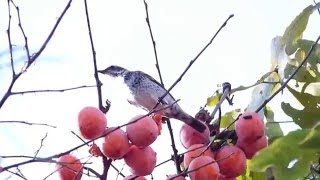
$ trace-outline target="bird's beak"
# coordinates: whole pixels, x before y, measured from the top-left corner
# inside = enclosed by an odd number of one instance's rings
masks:
[[[104,70],[99,70],[96,72],[103,74],[104,74]]]

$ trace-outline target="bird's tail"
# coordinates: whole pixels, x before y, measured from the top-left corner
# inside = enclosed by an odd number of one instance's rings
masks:
[[[203,132],[205,131],[206,127],[206,125],[200,121],[194,118],[193,119],[190,123],[187,124],[196,130],[202,133]]]
[[[206,127],[206,125],[200,121],[187,114],[182,114],[184,115],[179,118],[181,120],[196,130],[202,133],[203,132],[205,131]]]

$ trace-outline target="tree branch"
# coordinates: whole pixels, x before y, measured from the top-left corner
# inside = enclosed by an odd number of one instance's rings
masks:
[[[154,39],[152,31],[150,22],[148,9],[148,5],[145,0],[144,1],[145,8],[146,14],[146,20],[148,27],[150,35],[152,42],[154,53],[155,58],[156,62],[156,67],[160,80],[162,87],[165,87],[163,82],[159,65],[158,57],[156,47],[156,43]],[[175,142],[173,134],[173,131],[169,117],[166,122],[167,122],[167,126],[169,131],[171,141],[171,145],[173,152],[174,160],[177,172],[177,173],[181,173],[181,170],[179,161],[180,159],[178,155],[178,151],[175,145]]]
[[[12,4],[15,6],[17,13],[18,19],[18,23],[19,21],[18,25],[22,34],[24,38],[25,44],[26,53],[28,60],[29,63],[31,60],[31,58],[28,44],[28,40],[24,30],[22,26],[21,20],[19,7],[15,4],[13,0],[11,0]]]
[[[161,73],[159,65],[157,51],[156,47],[156,43],[154,39],[153,34],[151,27],[149,16],[148,9],[148,5],[145,0],[144,1],[145,8],[146,14],[146,20],[148,27],[150,35],[152,42],[154,53],[155,58],[156,62],[156,64],[155,64],[157,69],[160,80],[161,85],[164,87],[164,83],[163,82]]]
[[[9,0],[7,1],[8,3],[8,12],[9,18],[8,23],[8,27],[7,31],[8,41],[10,56],[10,60],[12,72],[12,77],[14,80],[15,74],[15,72],[13,58],[12,46],[11,37],[11,17],[12,19],[11,14],[10,2]]]
[[[156,108],[164,97],[176,86],[178,82],[180,82],[182,78],[190,68],[193,64],[207,48],[211,45],[213,41],[222,29],[226,26],[228,21],[235,15],[231,14],[224,22],[220,27],[215,34],[205,46],[195,57],[194,59],[189,62],[189,64],[183,72],[178,78],[170,87],[166,92],[165,94],[160,97],[158,102],[155,106],[154,108]]]
[[[94,78],[95,76],[97,90],[98,96],[99,109],[104,113],[105,113],[109,110],[110,106],[110,104],[106,104],[108,105],[105,107],[102,102],[102,97],[101,88],[102,84],[100,80],[99,81],[97,66],[96,53],[94,45],[93,39],[90,22],[89,14],[88,9],[87,0],[84,0],[85,9],[87,25],[89,33],[91,47],[93,59],[94,71]]]
[[[11,82],[6,92],[2,98],[0,102],[0,110],[6,101],[10,96],[12,92],[11,92],[15,82],[19,79],[19,78],[30,66],[41,54],[46,47],[47,43],[48,44],[55,32],[62,19],[69,8],[71,4],[72,0],[69,0],[69,1],[56,22],[53,28],[44,42],[40,48],[35,54],[31,56],[27,63],[26,67],[22,71],[17,74],[16,75],[13,71],[13,77]],[[12,45],[10,40],[9,45],[11,55],[12,53]],[[13,58],[11,61],[12,67],[13,65]],[[11,19],[11,14],[9,17],[9,22]],[[10,28],[9,31],[10,33]],[[13,66],[12,68],[14,68]],[[26,40],[26,37],[25,38]]]
[[[55,126],[43,123],[33,123],[25,121],[14,121],[16,120],[8,121],[2,121],[1,119],[0,123],[19,123],[28,125],[32,125],[47,126],[53,128],[58,128]]]
[[[84,85],[82,86],[73,87],[69,88],[61,89],[52,90],[54,89],[49,90],[51,89],[43,90],[29,90],[25,91],[11,92],[11,95],[20,95],[32,93],[41,93],[56,92],[64,92],[74,90],[85,88],[97,87],[95,86],[97,85]]]

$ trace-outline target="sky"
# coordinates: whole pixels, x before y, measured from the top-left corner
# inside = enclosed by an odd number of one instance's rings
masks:
[[[184,110],[192,115],[196,113],[210,95],[217,89],[217,85],[227,81],[234,87],[253,84],[264,74],[270,70],[270,46],[272,38],[283,34],[284,30],[299,13],[314,1],[271,0],[267,1],[217,1],[207,0],[199,1],[179,0],[173,1],[148,1],[150,21],[157,47],[160,68],[165,86],[170,87],[191,61],[207,43],[230,14],[235,15],[217,37],[212,44],[199,58],[171,93],[177,99],[181,99],[179,103]],[[80,109],[86,106],[97,106],[97,95],[95,87],[61,93],[42,93],[11,96],[0,110],[0,120],[14,120],[52,124],[59,128],[53,128],[15,124],[0,124],[0,155],[33,155],[40,145],[41,138],[48,134],[38,156],[43,157],[65,151],[81,143],[70,131],[77,131],[77,115]],[[158,79],[152,45],[145,19],[146,15],[143,1],[88,1],[94,44],[96,49],[98,68],[103,69],[111,65],[119,65],[131,70],[141,70]],[[74,1],[42,55],[16,83],[13,90],[18,91],[44,89],[56,89],[95,84],[92,56],[85,16],[83,1]],[[48,1],[30,0],[28,1],[14,1],[20,8],[22,24],[27,35],[31,52],[36,52],[44,41],[66,4],[64,0]],[[133,117],[144,112],[128,104],[126,100],[127,91],[121,83],[106,77],[100,77],[103,83],[103,99],[109,99],[113,104],[107,115],[108,126],[115,126],[123,124]],[[0,97],[4,94],[11,80],[11,74],[7,36],[8,18],[7,1],[0,0]],[[20,71],[26,58],[23,49],[24,42],[17,24],[16,11],[12,7],[12,39],[14,47],[15,70]],[[55,169],[53,164],[33,164],[20,167],[28,179],[42,179]],[[168,132],[165,127],[162,134],[152,146],[157,152],[158,162],[168,159],[172,152],[168,139]],[[244,109],[250,101],[252,89],[235,95],[233,107],[223,106],[223,112],[238,108]],[[280,103],[284,100],[288,102],[295,102],[289,95],[278,95],[270,104],[276,113],[277,121],[291,120],[281,112]],[[304,38],[314,40],[320,34],[317,30],[320,14],[314,13],[311,17]],[[164,179],[165,175],[175,173],[171,162],[154,170],[154,179]],[[179,141],[179,129],[181,122],[172,120],[176,142],[179,152],[185,152]],[[101,159],[92,159],[92,167],[101,172]],[[88,148],[83,148],[73,153],[80,157],[87,157]],[[21,160],[1,160],[0,165],[4,166]],[[287,132],[297,127],[291,124],[283,124],[282,126]],[[8,177],[8,173],[0,173],[0,180]],[[121,170],[123,161],[118,161],[114,163]],[[110,170],[110,177],[116,177],[116,171]],[[128,169],[124,169],[124,174],[129,175]],[[48,179],[56,179],[55,174]]]

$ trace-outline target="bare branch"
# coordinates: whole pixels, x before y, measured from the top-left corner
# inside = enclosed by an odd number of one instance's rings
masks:
[[[171,142],[172,149],[174,154],[173,155],[174,160],[176,168],[177,173],[181,173],[180,163],[180,159],[181,161],[179,154],[178,156],[178,151],[175,145],[175,139],[174,141],[173,131],[170,120],[168,118],[167,122],[167,126],[169,131]]]
[[[318,8],[317,9],[320,16],[320,9]],[[316,6],[317,2],[314,0],[313,1]]]
[[[100,177],[101,175],[93,169],[85,166],[82,168],[90,172],[96,176],[96,177]],[[89,176],[89,172],[88,174],[85,175]]]
[[[148,27],[150,35],[152,42],[154,52],[156,63],[156,65],[155,63],[157,69],[160,80],[161,85],[164,87],[164,83],[163,82],[161,73],[159,65],[157,51],[156,47],[156,43],[154,39],[153,34],[151,27],[149,16],[148,9],[148,5],[145,0],[144,1],[145,8],[146,14],[146,20]]]
[[[178,82],[180,82],[182,78],[190,68],[193,64],[207,48],[211,45],[213,41],[222,29],[226,26],[228,21],[235,15],[231,14],[224,22],[220,27],[215,34],[206,45],[195,57],[194,59],[189,62],[189,64],[183,72],[179,77],[171,86],[167,91],[165,94],[160,97],[158,102],[155,106],[154,108],[156,108],[164,97],[176,86]]]
[[[27,178],[17,172],[9,171],[11,170],[5,170],[8,172],[12,174],[13,175],[20,177],[22,179],[27,180]],[[10,179],[12,178],[8,178],[6,179]]]
[[[34,61],[35,63],[35,61],[41,54],[46,47],[49,42],[53,36],[56,30],[62,19],[66,13],[69,8],[70,8],[72,1],[73,0],[69,0],[69,1],[66,6],[64,10],[63,10],[61,14],[58,18],[53,28],[46,39],[43,44],[38,51],[31,56],[30,61],[28,61],[28,63],[25,69],[26,70]]]
[[[27,179],[26,177],[22,172],[19,167],[15,168],[17,169],[17,173],[20,175],[22,176],[20,177]]]
[[[117,180],[119,175],[123,177],[125,177],[125,176],[122,172],[125,165],[124,163],[123,166],[120,170],[116,168],[112,163],[111,166],[112,168],[113,166],[113,170],[114,169],[118,172],[117,177],[117,179],[116,177]]]
[[[34,158],[36,158],[43,146],[43,143],[44,141],[47,137],[48,133],[46,133],[44,137],[41,139],[40,146],[35,153]]]
[[[89,33],[91,47],[93,59],[94,71],[94,78],[95,76],[97,90],[98,96],[99,109],[103,112],[105,113],[109,110],[110,106],[111,105],[107,103],[107,106],[104,106],[102,101],[102,97],[101,88],[102,84],[100,80],[99,79],[97,67],[96,52],[94,46],[93,38],[91,30],[90,20],[89,15],[87,3],[87,0],[84,0],[85,8],[86,17],[87,25]]]
[[[55,89],[39,90],[29,90],[25,91],[11,92],[11,95],[20,95],[32,93],[41,93],[56,92],[63,92],[75,90],[79,89],[86,88],[96,87],[96,85],[83,85],[81,86],[74,87],[70,88],[60,89],[53,90]]]
[[[94,46],[94,44],[91,29],[89,14],[88,9],[87,0],[84,0],[86,17],[90,40],[91,48],[93,57],[94,71],[94,75],[96,82],[97,87],[98,99],[99,108],[103,113],[107,113],[110,107],[110,103],[107,103],[107,106],[104,106],[102,102],[102,97],[101,86],[102,84],[100,80],[99,79],[97,67],[96,52]],[[109,169],[112,162],[112,160],[111,159],[107,159],[107,157],[103,155],[102,157],[103,163],[104,168],[103,173],[100,177],[101,180],[107,179],[107,174]]]
[[[181,156],[189,152],[194,151],[198,149],[200,149],[204,147],[207,147],[207,145],[203,145],[192,149],[190,149],[182,153],[178,154],[178,156]],[[171,158],[164,161],[163,161],[155,166],[156,167],[160,166],[174,159],[173,158],[172,156]],[[202,154],[201,152],[200,155]]]
[[[17,12],[18,20],[19,21],[18,25],[22,34],[24,38],[25,44],[26,53],[28,60],[29,63],[31,61],[30,57],[31,58],[28,44],[28,40],[23,28],[21,22],[20,12],[19,7],[15,4],[13,0],[11,0],[12,3],[15,7]]]
[[[47,126],[53,128],[58,128],[55,126],[43,123],[33,123],[25,121],[17,121],[11,120],[13,121],[0,121],[0,123],[19,123],[28,125],[32,125]]]
[[[266,124],[271,124],[284,123],[294,123],[294,121],[273,121],[271,122],[266,122]]]
[[[150,35],[152,41],[155,58],[156,62],[156,66],[162,87],[165,87],[163,82],[159,65],[158,56],[157,54],[156,43],[154,39],[152,31],[150,22],[148,9],[148,5],[145,0],[144,1],[145,8],[146,14],[146,20],[148,27]],[[178,155],[178,151],[175,145],[175,143],[173,135],[173,131],[169,117],[167,120],[167,125],[169,132],[171,141],[171,145],[173,152],[174,159],[177,172],[177,173],[181,173],[181,170],[179,161],[180,159]]]
[[[215,107],[215,108],[211,114],[211,119],[213,119],[216,113],[220,108],[222,103],[223,103],[224,100],[228,99],[228,97],[231,91],[231,87],[230,83],[223,83],[223,93],[218,103]],[[231,103],[233,102],[229,102],[229,104]],[[220,127],[220,123],[219,121],[219,125]]]
[[[107,180],[108,171],[109,171],[111,165],[113,160],[110,158],[109,160],[106,156],[102,156],[103,158],[103,169],[104,169],[102,174],[100,178],[102,180]]]
[[[30,58],[26,66],[22,71],[17,74],[13,73],[14,74],[11,82],[6,92],[0,101],[0,109],[6,101],[10,96],[12,92],[12,87],[13,89],[14,84],[19,78],[30,66],[41,54],[51,39],[55,32],[62,19],[69,8],[71,4],[72,0],[69,0],[69,1],[56,22],[53,28],[44,42],[38,51],[32,56]],[[10,52],[12,55],[12,50],[11,43],[9,43],[10,45]],[[11,64],[13,65],[13,60],[12,58]],[[11,14],[10,17],[9,19],[11,19]]]
[[[8,38],[8,42],[10,55],[10,59],[12,72],[12,77],[14,80],[15,72],[13,58],[12,46],[11,37],[11,17],[12,19],[11,14],[10,2],[9,0],[7,1],[8,3],[8,13],[9,17],[8,24],[7,34]]]

